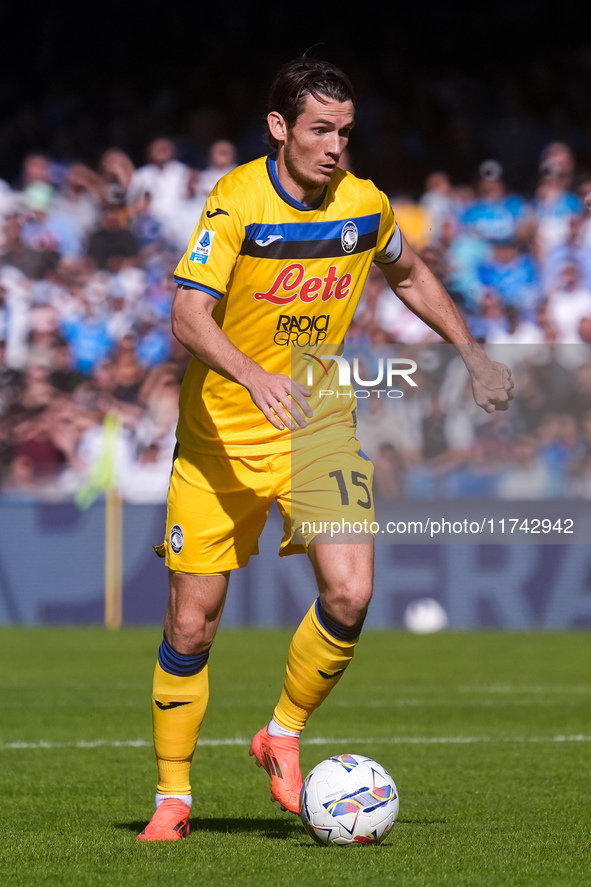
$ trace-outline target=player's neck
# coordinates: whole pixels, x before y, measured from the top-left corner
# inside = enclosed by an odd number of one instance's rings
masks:
[[[283,153],[279,151],[276,158],[275,167],[278,179],[281,185],[290,197],[303,205],[312,207],[317,204],[326,189],[325,185],[315,186],[310,186],[299,180],[291,174],[286,165],[284,160]]]

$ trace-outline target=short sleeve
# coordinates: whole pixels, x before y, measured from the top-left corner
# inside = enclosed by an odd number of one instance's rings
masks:
[[[239,209],[230,200],[218,197],[214,190],[208,199],[184,255],[175,270],[174,278],[177,283],[202,290],[220,299],[226,294],[228,284],[242,246],[244,235],[244,227]]]

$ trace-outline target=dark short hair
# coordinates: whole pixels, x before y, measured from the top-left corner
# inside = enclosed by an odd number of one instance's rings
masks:
[[[327,98],[339,102],[351,101],[355,105],[355,96],[353,88],[347,76],[339,68],[329,63],[303,56],[284,65],[278,73],[271,87],[268,104],[268,111],[279,112],[289,128],[293,127],[302,111],[307,96],[312,95],[315,99],[322,101]],[[269,141],[273,147],[277,147],[277,141],[269,134]]]

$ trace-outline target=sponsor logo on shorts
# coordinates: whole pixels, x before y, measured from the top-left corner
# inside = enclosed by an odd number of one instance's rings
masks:
[[[178,554],[182,551],[184,543],[184,534],[182,528],[176,523],[171,529],[169,539],[171,548],[174,553]]]
[[[326,340],[330,319],[329,314],[313,315],[287,315],[281,314],[278,319],[273,341],[276,345],[287,346],[307,346],[320,344]]]
[[[351,273],[346,273],[339,277],[337,265],[331,265],[325,277],[306,277],[304,264],[299,263],[293,263],[286,266],[277,276],[267,292],[255,292],[253,297],[257,300],[264,300],[277,305],[289,304],[299,298],[303,303],[310,303],[318,300],[325,302],[332,298],[339,300],[347,298],[351,293],[353,277]]]

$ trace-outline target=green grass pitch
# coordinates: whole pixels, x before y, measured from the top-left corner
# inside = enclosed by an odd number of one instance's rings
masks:
[[[382,846],[318,847],[308,838],[299,820],[269,803],[267,779],[248,756],[249,739],[268,719],[280,689],[290,631],[221,631],[211,656],[211,701],[193,768],[194,805],[189,839],[175,844],[139,844],[134,838],[152,814],[155,775],[149,707],[151,676],[161,633],[157,630],[0,629],[1,690],[0,735],[0,876],[2,885],[150,887],[154,885],[271,885],[275,887],[356,885],[549,887],[591,884],[591,660],[587,633],[446,633],[422,637],[399,632],[364,632],[354,663],[324,706],[313,716],[301,745],[303,772],[331,754],[349,752],[371,755],[389,769],[397,783],[401,799],[399,820]]]

